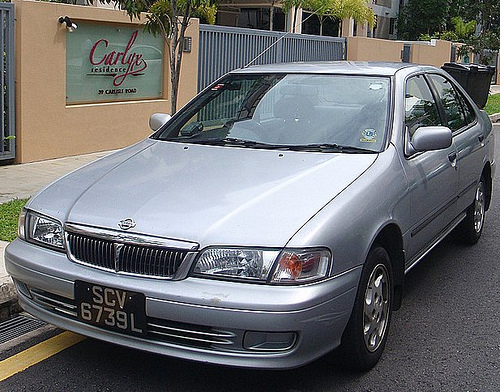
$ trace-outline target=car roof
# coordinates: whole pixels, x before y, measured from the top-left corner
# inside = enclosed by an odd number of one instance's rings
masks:
[[[404,69],[407,71],[423,71],[436,70],[435,67],[424,66],[407,63],[376,62],[330,61],[322,61],[320,62],[302,62],[280,63],[261,65],[250,66],[232,71],[231,74],[235,73],[239,74],[256,73],[299,73],[324,74],[368,75],[391,76],[395,75],[398,71]]]

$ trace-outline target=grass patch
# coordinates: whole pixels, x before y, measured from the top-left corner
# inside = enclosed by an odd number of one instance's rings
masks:
[[[21,211],[28,199],[16,199],[0,205],[0,240],[5,241],[13,241],[17,236],[17,231],[18,219]]]
[[[484,109],[489,115],[500,113],[500,94],[495,94],[489,96],[488,100]]]

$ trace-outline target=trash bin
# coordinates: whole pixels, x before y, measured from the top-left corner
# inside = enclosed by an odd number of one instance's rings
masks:
[[[485,106],[487,101],[492,78],[495,72],[495,67],[491,66],[473,64],[445,63],[441,68],[447,72],[466,90],[469,95],[481,109]]]

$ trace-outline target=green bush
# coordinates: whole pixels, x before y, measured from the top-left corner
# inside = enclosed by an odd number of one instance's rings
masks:
[[[0,205],[0,240],[5,241],[13,241],[17,236],[17,228],[19,215],[22,209],[26,203],[28,199],[16,199]]]

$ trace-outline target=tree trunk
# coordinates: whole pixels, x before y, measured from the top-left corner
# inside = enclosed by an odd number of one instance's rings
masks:
[[[296,31],[296,22],[298,10],[297,7],[294,7],[293,19],[292,28],[292,33],[295,33]]]
[[[274,15],[274,3],[273,3],[270,8],[270,21],[269,30],[272,31],[273,31]]]
[[[171,115],[175,114],[177,110],[177,105],[182,59],[184,47],[184,41],[185,33],[189,23],[190,17],[189,17],[191,9],[190,3],[188,2],[185,7],[183,16],[181,21],[180,17],[173,18],[172,27],[172,36],[170,54],[171,85]]]

